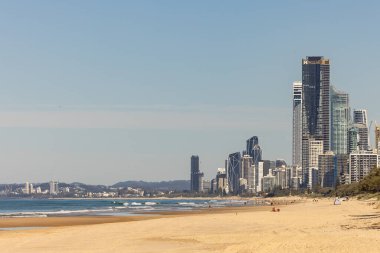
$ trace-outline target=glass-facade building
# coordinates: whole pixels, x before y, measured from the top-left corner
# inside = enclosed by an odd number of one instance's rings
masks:
[[[302,58],[302,158],[303,182],[307,181],[306,175],[310,167],[309,160],[309,142],[311,139],[323,141],[323,152],[326,152],[330,150],[330,100],[330,60],[320,56]]]
[[[255,166],[253,165],[253,161],[252,157],[248,155],[244,155],[242,158],[241,163],[241,178],[243,178],[247,180],[248,189],[253,189],[255,185],[255,179],[254,181],[255,175]]]
[[[252,137],[246,141],[246,154],[252,157],[253,157],[253,152],[255,145],[258,145],[259,141],[257,136],[254,136]]]
[[[297,166],[301,166],[302,162],[302,82],[298,81],[293,83],[293,126],[292,131],[293,135],[292,148],[292,164]]]
[[[199,176],[200,172],[199,167],[199,156],[194,155],[192,156],[191,157],[191,183],[190,188],[191,192],[198,192],[200,187]]]
[[[339,155],[348,153],[348,136],[350,111],[349,106],[349,96],[346,92],[339,91],[332,87],[331,92],[331,149],[334,153]]]
[[[363,109],[354,109],[353,114],[353,127],[356,127],[358,131],[358,135],[359,137],[358,142],[358,146],[359,150],[367,150],[370,148],[369,145],[369,136],[368,119],[367,110]]]
[[[359,124],[363,124],[367,126],[368,127],[367,110],[363,109],[354,109],[353,114],[353,123]]]
[[[233,153],[228,156],[228,165],[227,172],[229,189],[231,193],[236,194],[239,192],[240,185],[241,169],[241,156],[240,152],[235,152],[237,153]]]
[[[365,124],[361,124],[357,123],[359,124],[353,124],[353,127],[356,128],[357,133],[357,137],[358,143],[357,141],[357,146],[359,150],[368,150],[369,148],[369,135],[368,128]]]

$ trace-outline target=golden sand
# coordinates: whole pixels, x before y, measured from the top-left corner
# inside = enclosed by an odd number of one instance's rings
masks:
[[[133,220],[123,217],[118,220],[101,221],[102,217],[63,217],[68,221],[58,228],[58,223],[53,227],[41,229],[20,231],[0,231],[0,252],[79,252],[177,252],[237,252],[241,253],[250,252],[347,252],[380,252],[380,210],[369,202],[350,200],[338,206],[333,206],[333,200],[324,199],[314,202],[309,199],[297,204],[285,206],[279,206],[280,212],[271,212],[272,207],[249,207],[225,209],[224,210],[214,209],[198,212],[169,214],[160,216],[146,217],[138,217]],[[97,222],[79,223],[79,219],[98,219]],[[49,218],[40,218],[45,224],[49,223]],[[58,218],[50,218],[51,223],[56,222]],[[26,226],[22,219],[18,219],[21,225]]]

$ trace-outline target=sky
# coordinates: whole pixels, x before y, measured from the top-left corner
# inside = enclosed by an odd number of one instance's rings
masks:
[[[0,2],[0,183],[45,182],[53,179],[63,182],[80,182],[92,184],[111,184],[127,180],[145,180],[150,181],[190,179],[190,155],[198,154],[206,178],[214,177],[218,167],[222,167],[228,154],[244,150],[248,137],[258,135],[264,158],[272,160],[281,158],[291,163],[292,82],[301,79],[301,58],[308,56],[325,56],[331,60],[331,84],[349,93],[351,107],[368,109],[369,119],[380,122],[379,97],[380,92],[379,49],[380,34],[378,30],[380,1],[331,0],[237,1],[209,0],[180,1],[172,0],[107,1],[85,0],[79,1],[21,0]]]

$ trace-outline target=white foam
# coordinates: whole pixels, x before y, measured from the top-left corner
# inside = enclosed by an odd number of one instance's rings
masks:
[[[68,210],[50,211],[46,211],[26,212],[22,212],[4,213],[0,213],[0,217],[46,217],[49,215],[53,215],[72,214],[88,213],[95,212],[108,212],[113,210],[107,209],[98,209],[90,210],[84,209],[86,210]]]
[[[198,205],[193,202],[179,202],[176,204],[183,206],[196,206]]]

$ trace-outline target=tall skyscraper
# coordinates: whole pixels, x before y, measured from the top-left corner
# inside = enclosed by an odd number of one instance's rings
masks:
[[[253,157],[253,150],[256,144],[257,146],[259,142],[259,141],[257,136],[254,136],[252,137],[246,141],[246,154],[252,157]]]
[[[301,166],[302,162],[302,82],[298,81],[297,81],[293,83],[293,127],[292,158],[292,164],[297,166]]]
[[[254,166],[250,167],[255,170],[250,173],[252,178],[254,175],[254,184],[257,185],[258,165],[258,164],[262,159],[262,151],[260,146],[259,145],[259,141],[257,136],[254,136],[247,140],[246,151],[245,153],[249,156],[252,157],[252,165]],[[253,185],[250,185],[250,181],[248,179],[248,187],[250,187]]]
[[[247,155],[243,155],[241,163],[241,178],[243,178],[247,180],[247,184],[248,188],[250,191],[254,191],[255,189],[255,167],[253,164],[253,160],[251,156]]]
[[[242,157],[241,176],[243,178],[248,179],[249,170],[253,163],[253,159],[249,155],[245,155]]]
[[[227,172],[229,189],[233,194],[237,194],[239,191],[240,184],[241,170],[241,156],[240,152],[235,152],[237,153],[233,153],[228,156],[228,167]]]
[[[259,174],[258,170],[259,168],[259,162],[262,161],[262,152],[261,148],[258,144],[254,146],[253,151],[253,163],[255,170],[254,175],[255,173],[255,185],[259,184],[258,183],[258,179],[257,177]]]
[[[264,161],[260,161],[257,167],[256,172],[255,180],[256,192],[261,192],[262,190],[262,180],[264,176],[266,176],[265,172],[264,171]],[[268,174],[269,172],[269,167],[268,169]]]
[[[308,173],[308,168],[313,166],[309,163],[309,144],[311,139],[323,141],[323,152],[330,150],[330,64],[329,60],[319,56],[315,57],[306,57],[306,59],[302,59],[302,162],[303,174]]]
[[[363,109],[354,109],[353,114],[353,123],[359,124],[363,124],[367,126],[368,128],[368,121],[367,110]]]
[[[200,173],[199,164],[199,156],[195,155],[191,156],[191,183],[190,188],[191,192],[199,192],[200,186],[201,186],[200,177],[201,171]]]
[[[258,164],[258,162],[262,160],[262,150],[261,148],[258,144],[254,146],[252,155],[253,161],[253,163],[256,167]]]
[[[358,137],[359,135],[358,144],[359,150],[367,150],[370,148],[369,145],[369,134],[368,121],[368,117],[367,110],[363,109],[354,109],[353,114],[353,126],[357,128],[358,130]]]
[[[349,103],[349,96],[346,92],[339,91],[332,87],[331,92],[331,150],[336,154],[348,154],[348,134],[350,114]]]

